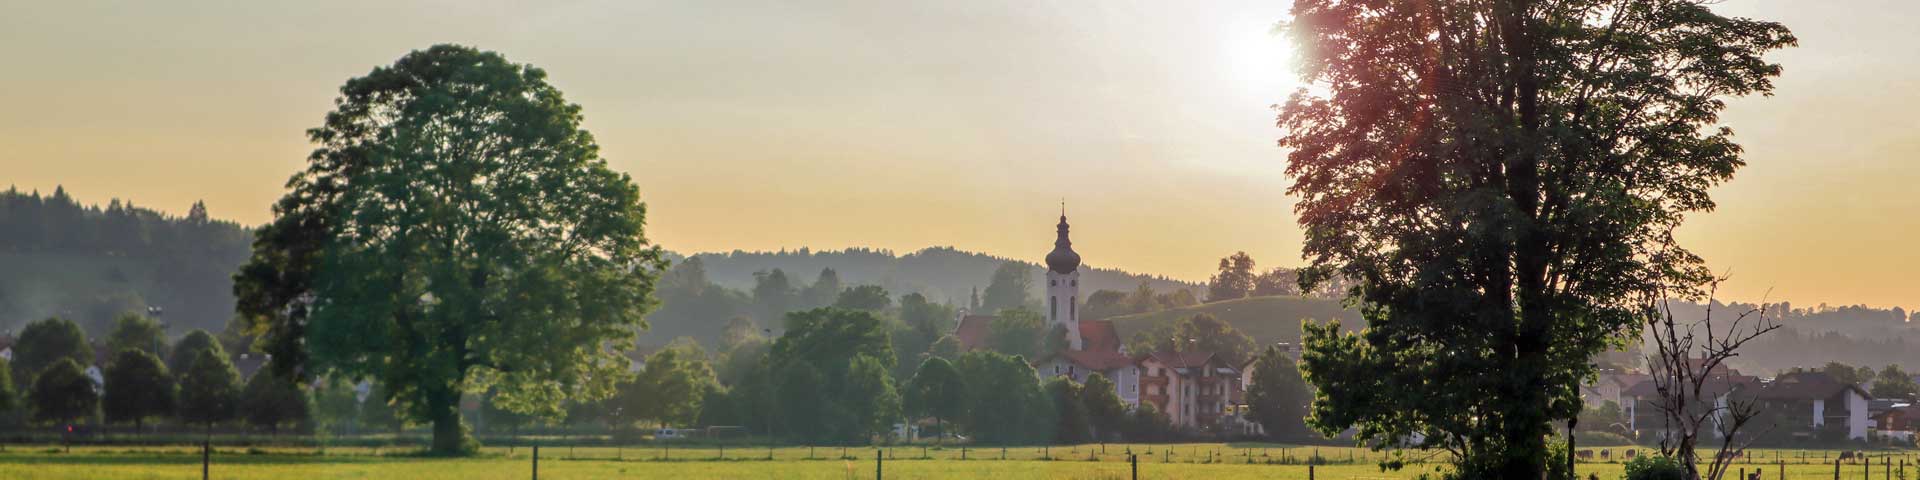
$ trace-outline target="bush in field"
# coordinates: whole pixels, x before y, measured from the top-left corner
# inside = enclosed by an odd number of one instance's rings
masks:
[[[1634,458],[1625,464],[1625,480],[1683,480],[1687,479],[1687,473],[1677,460],[1671,457],[1654,455],[1647,455]]]

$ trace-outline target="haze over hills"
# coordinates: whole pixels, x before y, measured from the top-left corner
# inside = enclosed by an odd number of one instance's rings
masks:
[[[246,226],[208,216],[203,205],[181,217],[115,200],[105,206],[84,204],[61,189],[49,194],[0,190],[0,331],[17,331],[28,322],[55,315],[71,317],[94,335],[103,335],[114,315],[151,306],[161,307],[175,337],[196,328],[218,331],[225,327],[233,312],[230,275],[247,257],[251,236]],[[835,270],[838,286],[880,285],[896,299],[913,292],[925,295],[929,301],[966,307],[975,287],[985,290],[995,269],[1010,260],[1026,264],[1038,289],[1043,269],[1031,259],[1009,259],[947,247],[934,247],[904,254],[875,249],[744,251],[670,256],[678,266],[695,257],[704,268],[699,283],[717,288],[673,291],[665,278],[659,295],[668,304],[648,317],[653,327],[642,340],[657,345],[685,335],[712,346],[732,316],[752,317],[762,328],[778,326],[754,307],[755,274],[781,270],[797,291],[815,283],[823,269]],[[1805,306],[1783,302],[1766,305],[1785,328],[1754,344],[1733,362],[1736,367],[1761,375],[1796,366],[1815,366],[1830,361],[1876,366],[1896,363],[1913,370],[1920,368],[1920,312],[1859,306]],[[1262,343],[1297,341],[1299,321],[1337,319],[1357,327],[1359,317],[1330,300],[1294,297],[1271,297],[1199,305],[1115,318],[1126,335],[1203,311],[1233,324]],[[1085,266],[1083,293],[1104,290],[1130,292],[1144,283],[1161,294],[1183,289],[1204,298],[1204,285],[1145,274]],[[1678,303],[1674,314],[1686,320],[1705,314],[1702,305]],[[1758,305],[1717,304],[1717,314],[1742,311]],[[1036,246],[1033,260],[1042,257],[1045,243]]]
[[[1043,281],[1043,268],[1037,261],[1046,251],[1043,242],[1031,259],[1011,259],[965,251],[951,246],[926,248],[899,256],[890,251],[859,248],[815,251],[804,247],[793,251],[705,253],[694,254],[704,262],[709,278],[717,285],[749,291],[754,285],[754,273],[779,268],[790,276],[811,279],[823,269],[834,269],[844,285],[877,284],[894,294],[921,293],[933,301],[965,305],[975,288],[984,289],[994,270],[1007,260],[1028,264],[1036,286]],[[1201,296],[1204,285],[1157,276],[1082,265],[1082,291],[1112,290],[1131,291],[1144,282],[1159,293],[1185,289]]]

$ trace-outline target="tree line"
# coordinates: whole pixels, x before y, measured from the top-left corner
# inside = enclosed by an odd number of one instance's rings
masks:
[[[184,216],[173,216],[115,198],[105,206],[83,204],[59,186],[49,195],[10,188],[0,194],[0,256],[11,257],[10,264],[16,267],[0,273],[0,323],[16,322],[12,328],[23,327],[27,320],[57,315],[78,322],[89,332],[104,334],[118,315],[127,310],[143,311],[150,306],[160,307],[175,323],[198,328],[217,328],[233,316],[230,274],[246,257],[250,236],[247,229],[235,223],[211,218],[204,202],[195,202]]]

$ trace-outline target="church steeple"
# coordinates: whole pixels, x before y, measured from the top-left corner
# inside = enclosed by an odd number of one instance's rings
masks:
[[[1057,228],[1057,237],[1054,250],[1046,256],[1046,262],[1050,271],[1063,274],[1075,272],[1080,263],[1080,256],[1072,250],[1069,235],[1070,227],[1064,213],[1064,202],[1062,203],[1062,211]]]

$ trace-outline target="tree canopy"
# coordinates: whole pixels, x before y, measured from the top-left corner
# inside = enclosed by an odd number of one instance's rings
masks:
[[[289,191],[274,207],[274,220],[258,232],[252,257],[235,278],[239,310],[268,334],[264,344],[283,374],[298,371],[378,378],[412,417],[432,422],[434,452],[470,452],[475,445],[465,433],[457,407],[462,391],[497,389],[494,400],[519,413],[552,412],[567,399],[605,399],[627,374],[622,350],[628,350],[650,307],[655,276],[667,267],[660,251],[644,237],[645,210],[631,176],[609,169],[592,135],[581,128],[582,112],[547,81],[546,71],[470,47],[437,44],[346,82],[333,112],[307,135],[316,146],[305,169],[288,182]]]
[[[185,422],[205,424],[210,428],[211,424],[232,420],[238,415],[241,387],[239,373],[225,356],[210,349],[198,350],[187,368],[179,374],[179,384],[177,400],[179,418]]]
[[[47,367],[35,378],[29,393],[33,420],[50,423],[69,423],[92,416],[99,403],[99,396],[92,381],[85,373],[78,363],[69,358],[60,358]]]
[[[129,312],[117,318],[107,340],[107,348],[109,352],[119,352],[130,349],[135,349],[151,353],[156,356],[165,356],[168,348],[163,328],[158,320],[137,313]]]
[[[947,359],[932,357],[922,362],[903,393],[905,412],[916,417],[932,417],[944,436],[946,422],[963,417],[966,412],[966,388],[957,369]]]
[[[175,388],[173,379],[166,367],[156,355],[143,349],[122,349],[112,359],[103,374],[104,384],[103,409],[107,422],[132,422],[139,428],[146,419],[169,416],[174,410]]]
[[[1452,2],[1301,0],[1282,30],[1292,41],[1304,87],[1282,105],[1277,119],[1299,222],[1306,233],[1303,291],[1340,277],[1357,281],[1347,291],[1369,323],[1363,334],[1345,335],[1329,325],[1308,328],[1304,371],[1319,388],[1312,425],[1329,434],[1356,425],[1361,441],[1387,443],[1423,432],[1426,446],[1450,449],[1460,475],[1471,478],[1538,478],[1544,475],[1550,422],[1580,413],[1577,384],[1594,372],[1588,360],[1646,323],[1653,299],[1685,295],[1710,277],[1698,258],[1676,244],[1671,233],[1689,213],[1713,208],[1708,189],[1727,180],[1742,164],[1740,147],[1718,119],[1728,97],[1769,93],[1781,68],[1762,57],[1796,40],[1778,23],[1719,15],[1707,1],[1625,0]]]
[[[1278,348],[1270,346],[1258,355],[1251,367],[1253,373],[1246,395],[1250,419],[1258,423],[1269,438],[1282,439],[1295,437],[1306,433],[1305,421],[1313,395],[1303,379],[1294,361]]]
[[[80,327],[73,322],[59,317],[54,317],[30,323],[25,327],[12,347],[14,352],[11,362],[13,378],[25,385],[30,385],[41,371],[64,359],[71,360],[78,365],[88,365],[94,361],[93,351]]]
[[[1022,262],[1008,261],[1002,263],[993,273],[981,300],[980,311],[995,312],[1006,309],[1025,307],[1034,302],[1033,293],[1031,266]]]

